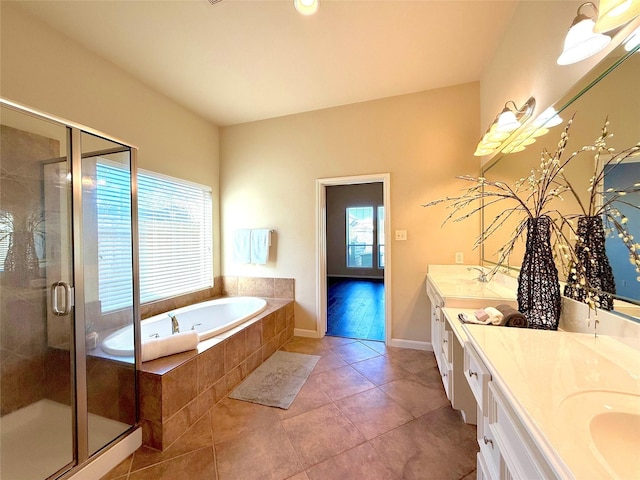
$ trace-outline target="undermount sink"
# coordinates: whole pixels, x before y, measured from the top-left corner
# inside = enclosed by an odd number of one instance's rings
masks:
[[[635,414],[623,412],[611,412],[596,415],[591,421],[590,426],[591,437],[598,451],[613,470],[622,478],[640,478],[640,461],[638,457],[640,450],[640,414]]]
[[[565,420],[569,422],[567,426],[575,429],[576,433],[574,438],[581,444],[578,448],[589,448],[602,466],[612,477],[621,479],[640,478],[640,401],[640,395],[632,393],[602,390],[581,391],[568,396],[561,403],[561,412]]]

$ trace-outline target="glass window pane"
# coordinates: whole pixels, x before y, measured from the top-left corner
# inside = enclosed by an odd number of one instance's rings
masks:
[[[373,207],[349,207],[346,209],[347,257],[347,267],[364,268],[373,268]]]

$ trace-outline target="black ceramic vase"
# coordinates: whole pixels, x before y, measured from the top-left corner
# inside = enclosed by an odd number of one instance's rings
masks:
[[[578,225],[577,232],[578,240],[575,245],[576,263],[572,268],[576,271],[571,271],[564,290],[564,295],[581,302],[585,302],[590,291],[595,296],[594,300],[596,307],[606,310],[613,310],[613,296],[616,292],[615,282],[612,271],[605,249],[605,236],[601,216],[584,216],[578,218]]]
[[[551,219],[547,216],[529,218],[527,222],[527,231],[526,248],[518,280],[518,287],[517,298],[519,311],[526,316],[529,328],[557,330],[560,316],[561,296],[557,269],[554,262],[551,246],[551,234],[550,229]]]

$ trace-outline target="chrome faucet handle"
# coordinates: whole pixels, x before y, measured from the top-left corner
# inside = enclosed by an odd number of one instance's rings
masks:
[[[484,270],[478,267],[467,267],[468,272],[469,271],[473,270],[477,270],[479,273],[477,280],[482,283],[486,283],[490,280],[487,277],[487,275]]]

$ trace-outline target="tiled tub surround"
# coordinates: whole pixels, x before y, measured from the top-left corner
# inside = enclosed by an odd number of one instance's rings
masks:
[[[266,359],[294,336],[294,305],[292,300],[270,298],[265,310],[255,317],[222,335],[201,342],[196,350],[174,355],[143,363],[139,375],[141,425],[143,429],[143,444],[159,450],[164,450],[169,446]]]

